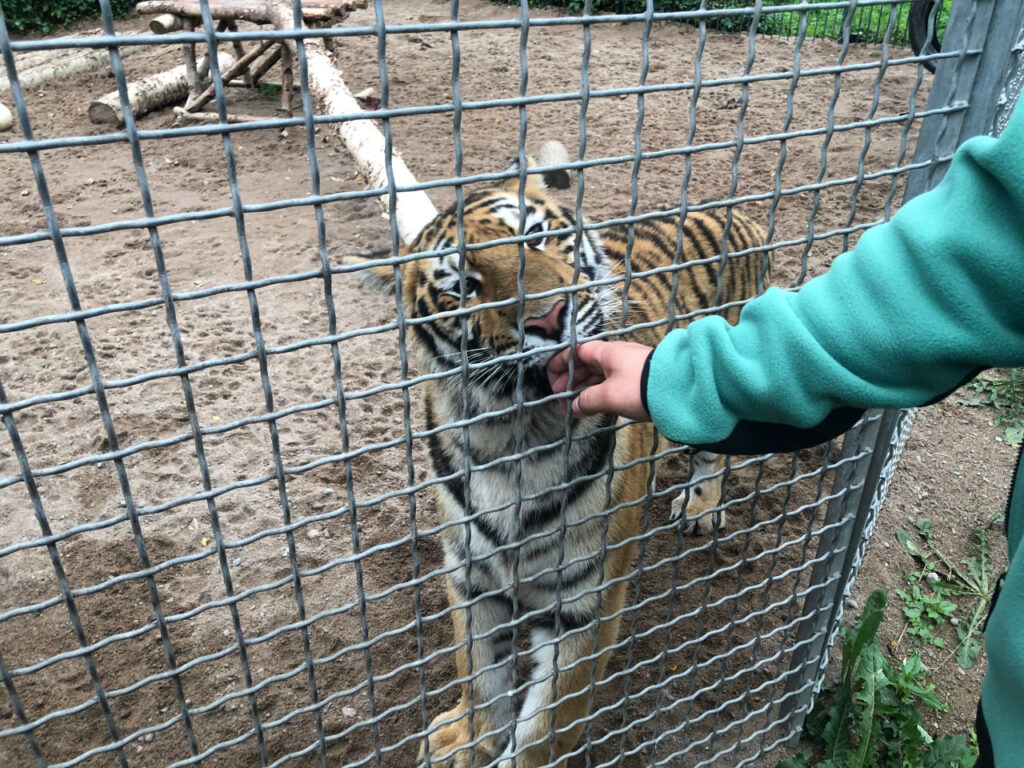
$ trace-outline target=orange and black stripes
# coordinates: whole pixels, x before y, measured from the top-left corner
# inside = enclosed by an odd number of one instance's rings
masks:
[[[691,212],[681,221],[677,214],[604,228],[599,233],[615,274],[622,275],[624,285],[628,274],[628,295],[631,302],[629,323],[651,322],[665,317],[675,291],[674,314],[683,315],[745,300],[763,291],[769,280],[769,254],[765,247],[765,235],[761,228],[739,212],[714,211]],[[731,321],[739,313],[733,308],[724,312]]]

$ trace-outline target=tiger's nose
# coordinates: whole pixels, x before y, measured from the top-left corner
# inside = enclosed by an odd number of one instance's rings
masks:
[[[536,332],[545,337],[557,341],[561,340],[563,324],[563,317],[566,304],[565,300],[559,300],[551,309],[541,316],[524,319],[524,330]]]

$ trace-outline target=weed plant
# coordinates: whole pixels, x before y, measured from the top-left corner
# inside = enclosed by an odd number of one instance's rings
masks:
[[[938,666],[953,658],[964,670],[973,667],[982,648],[982,632],[997,580],[990,572],[991,562],[987,532],[983,525],[976,526],[974,534],[976,553],[955,563],[937,547],[932,537],[932,520],[922,518],[916,521],[919,536],[913,537],[902,530],[897,533],[899,544],[919,563],[920,569],[906,574],[909,590],[897,590],[907,622],[905,629],[893,644],[893,651],[897,650],[904,635],[910,636],[915,642],[945,649],[945,641],[936,632],[947,622],[955,627],[958,643]],[[960,620],[953,614],[962,607],[967,620]]]
[[[888,591],[879,589],[871,594],[854,626],[841,632],[843,643],[841,674],[838,686],[821,691],[805,723],[805,737],[811,740],[815,748],[798,754],[780,763],[778,768],[954,768],[968,768],[974,764],[978,753],[974,738],[961,734],[934,738],[928,731],[920,710],[945,711],[945,707],[935,694],[933,685],[927,682],[928,671],[918,651],[897,665],[892,665],[880,649],[877,633],[886,607]]]
[[[1018,448],[1024,440],[1024,367],[1015,369],[995,369],[987,371],[966,385],[966,389],[974,392],[977,396],[960,399],[961,404],[969,406],[985,406],[994,408],[996,412],[994,422],[997,427],[1003,427],[1003,442]]]

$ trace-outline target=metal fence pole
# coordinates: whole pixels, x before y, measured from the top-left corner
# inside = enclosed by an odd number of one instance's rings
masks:
[[[811,585],[825,585],[810,593],[805,600],[802,617],[795,640],[781,710],[781,719],[789,722],[793,734],[798,732],[811,705],[817,684],[808,687],[806,682],[814,677],[807,668],[811,667],[817,675],[825,667],[819,663],[826,651],[831,629],[839,621],[847,576],[852,566],[850,557],[867,526],[875,483],[880,475],[882,457],[878,448],[887,442],[892,432],[895,412],[873,410],[844,439],[841,468],[837,472],[833,484],[835,490],[846,488],[847,492],[828,504],[822,524],[823,532],[819,539],[816,556],[817,562],[811,573]],[[855,459],[870,447],[872,454],[870,462]],[[841,557],[833,556],[841,552],[846,553]]]
[[[1004,100],[1003,85],[1011,62],[1012,52],[1019,49],[1021,29],[1024,24],[1024,3],[992,0],[958,1],[952,6],[942,47],[944,52],[958,51],[960,55],[940,60],[937,65],[927,106],[929,111],[937,107],[960,106],[960,110],[924,118],[915,151],[915,162],[929,162],[928,166],[912,171],[908,178],[905,201],[935,186],[946,172],[952,152],[969,137],[991,132],[994,116]]]

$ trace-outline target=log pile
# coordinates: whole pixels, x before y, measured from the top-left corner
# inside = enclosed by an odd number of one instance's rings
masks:
[[[260,77],[272,66],[280,60],[282,72],[281,93],[281,111],[288,115],[292,115],[293,69],[292,51],[278,40],[272,40],[258,45],[256,49],[247,53],[240,41],[233,41],[237,69],[221,73],[225,84],[241,76],[249,87],[258,85]],[[154,16],[150,23],[151,30],[159,34],[177,30],[192,31],[202,25],[202,10],[198,0],[145,0],[137,4],[136,9],[139,13]],[[217,31],[237,31],[237,23],[242,20],[260,25],[273,24],[282,14],[277,10],[272,10],[273,3],[257,0],[211,0],[208,4],[212,19],[217,22]],[[312,28],[328,27],[341,22],[356,8],[365,8],[368,0],[302,0],[301,11],[304,26]],[[190,82],[189,95],[184,108],[188,111],[197,112],[214,94],[202,92],[202,83],[205,73],[196,58],[195,43],[183,45],[186,72]],[[289,1],[286,11],[289,21],[294,11]],[[267,51],[271,51],[263,62],[256,64],[256,60]]]
[[[224,84],[241,77],[250,85],[256,85],[269,68],[279,61],[282,69],[282,110],[290,116],[293,85],[292,64],[297,61],[296,41],[291,38],[276,38],[258,43],[248,52],[236,41],[234,62],[227,64],[218,56],[219,66]],[[336,115],[359,115],[363,110],[344,82],[332,58],[333,46],[321,39],[307,38],[304,43],[310,91],[319,114]],[[354,160],[358,171],[372,188],[388,187],[383,135],[370,119],[354,119],[335,123],[334,128]],[[295,30],[293,0],[209,0],[209,10],[219,32],[236,30],[238,21],[272,25],[277,30]],[[175,70],[175,93],[181,93],[183,71],[186,99],[184,107],[175,107],[178,121],[221,123],[218,114],[200,111],[215,95],[212,87],[202,87],[209,67],[196,60],[194,43],[183,46],[184,64]],[[156,33],[197,29],[202,24],[200,0],[145,0],[135,7],[141,13],[154,16],[149,27]],[[399,231],[405,243],[411,243],[426,224],[438,214],[424,191],[398,192],[395,215]],[[301,13],[303,27],[322,28],[341,22],[353,9],[366,7],[368,0],[302,0]],[[395,184],[400,187],[416,185],[416,180],[400,157],[392,153],[390,163]],[[227,114],[227,123],[261,119],[252,116]],[[387,213],[388,199],[382,196],[379,200]]]

